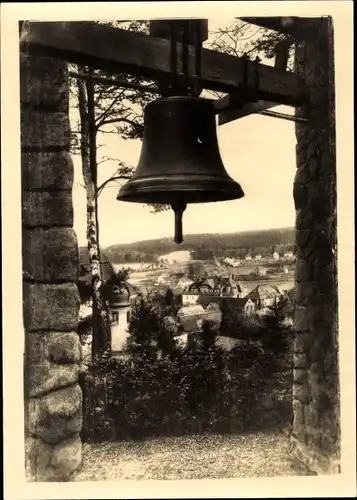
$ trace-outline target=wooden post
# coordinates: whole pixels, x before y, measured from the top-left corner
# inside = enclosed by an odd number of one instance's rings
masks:
[[[296,335],[294,342],[294,368],[293,401],[294,417],[292,443],[293,453],[313,471],[319,473],[335,473],[339,471],[339,442],[340,438],[339,421],[338,343],[337,292],[336,211],[336,166],[333,25],[331,18],[321,18],[319,28],[309,40],[298,42],[296,46],[296,72],[305,79],[311,100],[310,105],[297,108],[296,115],[308,116],[308,122],[296,124],[296,142],[297,170],[294,183],[294,197],[296,212],[296,304],[295,313]]]

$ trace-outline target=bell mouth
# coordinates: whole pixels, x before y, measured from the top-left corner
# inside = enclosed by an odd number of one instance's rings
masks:
[[[244,197],[244,192],[240,185],[231,178],[227,178],[223,179],[218,176],[197,175],[193,176],[182,176],[172,176],[169,182],[167,177],[163,176],[153,176],[142,178],[139,177],[131,180],[121,188],[117,196],[117,201],[122,201],[149,204],[161,204],[170,205],[183,202],[188,204],[199,203],[205,203],[225,201],[230,201]]]

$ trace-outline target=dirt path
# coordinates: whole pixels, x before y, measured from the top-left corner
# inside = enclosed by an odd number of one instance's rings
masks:
[[[146,440],[142,442],[116,442],[97,444],[85,444],[83,448],[83,467],[72,480],[76,481],[116,480],[129,479],[151,479],[155,480],[164,479],[180,480],[187,479],[220,479],[254,477],[290,476],[303,474],[292,467],[292,462],[289,457],[287,436],[280,432],[274,433],[259,433],[243,436],[221,435],[180,437],[176,438],[161,438]]]

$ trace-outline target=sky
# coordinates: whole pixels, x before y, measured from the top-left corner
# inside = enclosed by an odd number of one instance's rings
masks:
[[[294,122],[258,115],[252,115],[217,127],[218,142],[223,163],[229,175],[241,184],[246,196],[240,200],[196,205],[188,205],[183,217],[183,234],[202,233],[222,233],[295,226],[295,215],[292,192],[296,167]],[[102,247],[122,243],[173,236],[174,226],[174,215],[172,211],[155,214],[151,213],[151,208],[139,204],[116,201],[119,186],[111,183],[102,193],[99,198],[100,243]],[[124,140],[119,136],[107,134],[97,142],[106,145],[98,150],[98,161],[103,156],[113,157],[134,166],[138,163],[141,147],[141,140]],[[75,220],[75,228],[80,245],[86,245],[86,209],[80,158],[75,156],[75,182],[73,193]],[[116,163],[108,162],[99,166],[99,181],[103,181],[116,171]],[[215,30],[219,26],[223,27],[230,23],[232,19],[209,22],[209,30]],[[292,114],[293,108],[279,106],[274,110]],[[76,119],[76,114],[72,109],[71,114],[72,121]],[[273,61],[264,61],[265,64],[273,64]]]

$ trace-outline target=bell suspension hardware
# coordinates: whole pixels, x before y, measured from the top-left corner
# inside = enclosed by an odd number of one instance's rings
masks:
[[[170,38],[170,79],[155,83],[162,89],[163,97],[148,104],[144,111],[144,129],[143,144],[138,166],[134,175],[120,190],[117,199],[122,201],[170,205],[175,215],[174,241],[179,244],[183,242],[182,217],[188,203],[197,203],[214,202],[241,198],[244,194],[239,184],[229,177],[223,165],[219,152],[215,119],[215,111],[212,101],[198,97],[202,92],[201,75],[201,65],[202,35],[200,22],[190,21],[170,21],[168,32],[164,34]],[[190,74],[189,43],[195,41],[195,70],[193,75]],[[182,67],[178,68],[179,59],[177,49],[177,42],[181,42],[182,51],[181,56]]]
[[[214,202],[238,199],[244,196],[241,186],[230,177],[224,167],[219,151],[215,119],[215,111],[211,101],[191,96],[173,96],[155,100],[148,104],[144,111],[144,126],[143,143],[138,166],[132,178],[122,186],[117,197],[118,200],[130,202],[170,205],[175,213],[175,243],[182,243],[182,216],[187,204]]]

